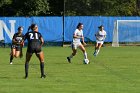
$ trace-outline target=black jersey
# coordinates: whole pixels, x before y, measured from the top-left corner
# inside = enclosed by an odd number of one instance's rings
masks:
[[[31,49],[35,49],[40,48],[41,44],[41,37],[42,37],[41,33],[32,31],[31,32],[27,32],[25,35],[25,39],[24,37],[25,41],[27,38],[28,44],[28,48]]]
[[[15,33],[13,37],[14,40],[18,42],[16,43],[12,42],[13,45],[20,45],[21,41],[25,40],[24,39],[24,34]]]

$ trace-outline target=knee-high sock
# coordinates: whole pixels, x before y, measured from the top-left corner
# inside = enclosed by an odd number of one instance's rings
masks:
[[[40,62],[40,65],[41,75],[44,75],[44,62]]]
[[[85,52],[84,54],[84,58],[87,59],[87,53]]]
[[[70,59],[74,57],[73,56],[72,53],[69,57]]]
[[[29,62],[26,62],[25,65],[25,74],[27,78],[28,74]]]
[[[10,61],[11,63],[13,59],[13,55],[11,55],[10,57]]]
[[[96,53],[98,56],[98,54],[100,50],[99,48]]]

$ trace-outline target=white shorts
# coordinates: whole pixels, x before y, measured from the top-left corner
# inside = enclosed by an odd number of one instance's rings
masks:
[[[71,45],[72,49],[78,49],[76,48],[82,45],[82,43],[80,42],[78,43],[72,43]]]
[[[103,44],[105,42],[103,41],[96,40],[97,43]]]

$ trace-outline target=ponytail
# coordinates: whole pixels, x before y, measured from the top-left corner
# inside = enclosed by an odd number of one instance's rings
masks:
[[[31,31],[29,30],[33,30],[33,28],[37,25],[35,24],[30,24],[32,25],[28,27],[28,31],[27,32]]]
[[[29,32],[31,28],[31,25],[30,27],[29,25],[27,33],[28,32]]]

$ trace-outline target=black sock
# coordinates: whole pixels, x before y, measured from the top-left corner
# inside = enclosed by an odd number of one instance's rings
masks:
[[[40,62],[40,65],[41,75],[44,75],[44,62]]]
[[[12,54],[10,57],[10,62],[12,62],[13,58]]]
[[[24,57],[23,56],[22,48],[21,47],[20,54],[20,58]]]
[[[29,62],[25,63],[25,73],[26,77],[28,77],[28,73],[29,63],[27,63]]]

